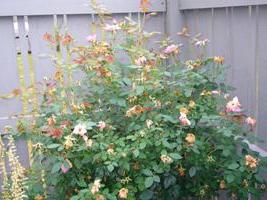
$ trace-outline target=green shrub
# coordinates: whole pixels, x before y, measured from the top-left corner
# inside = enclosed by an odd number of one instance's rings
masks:
[[[249,194],[258,199],[265,190],[265,181],[261,176],[266,168],[266,159],[250,149],[247,142],[256,141],[254,130],[255,120],[245,116],[237,97],[231,98],[228,94],[230,87],[224,83],[224,59],[220,57],[205,58],[202,54],[194,60],[183,61],[180,57],[182,47],[167,39],[160,41],[157,49],[149,49],[145,43],[157,33],[146,33],[141,25],[128,18],[120,22],[114,21],[110,24],[100,24],[110,37],[110,41],[100,41],[94,34],[88,37],[88,46],[76,46],[70,34],[59,38],[58,32],[54,35],[46,34],[44,38],[54,46],[62,42],[73,59],[72,63],[62,63],[57,53],[55,57],[57,70],[53,79],[45,80],[46,84],[42,106],[41,115],[32,126],[20,129],[34,142],[34,160],[29,179],[29,196],[36,199],[46,198],[51,199],[112,199],[211,199],[224,189],[231,197],[239,199],[247,199]],[[189,37],[185,29],[179,34],[188,37],[196,48],[203,49],[208,41]],[[70,70],[72,74],[78,71],[83,71],[83,78],[77,82],[72,80]],[[69,76],[67,84],[63,81]],[[40,178],[41,171],[46,173]]]

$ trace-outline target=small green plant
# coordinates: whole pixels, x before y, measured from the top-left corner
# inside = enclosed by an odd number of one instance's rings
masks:
[[[266,189],[266,182],[261,175],[267,168],[267,160],[249,148],[247,141],[252,142],[256,140],[254,129],[256,121],[250,117],[246,117],[237,97],[231,98],[228,94],[230,87],[224,84],[223,74],[225,66],[223,57],[203,57],[202,50],[209,42],[196,37],[191,37],[186,29],[178,34],[189,39],[193,46],[200,50],[200,55],[193,60],[182,61],[180,57],[182,47],[168,39],[158,42],[158,48],[150,49],[145,45],[156,33],[144,32],[145,23],[139,24],[129,17],[122,21],[114,20],[110,23],[101,21],[100,25],[110,39],[106,41],[101,40],[94,34],[87,37],[88,46],[77,46],[70,34],[63,36],[46,34],[45,38],[52,46],[61,44],[67,47],[73,59],[71,63],[65,63],[55,59],[57,70],[53,79],[45,79],[45,90],[40,117],[30,126],[21,123],[20,131],[33,141],[35,151],[34,160],[29,179],[29,196],[33,199],[65,199],[78,200],[94,199],[98,200],[107,199],[113,200],[118,199],[209,199],[219,195],[220,190],[225,190],[232,199],[248,199],[249,194],[259,200],[261,195]],[[70,68],[73,74],[80,70],[84,73],[82,79],[64,84],[65,74],[69,74]],[[46,173],[43,177],[39,176],[42,170]],[[152,15],[145,14],[144,21]],[[41,188],[45,184],[45,190]]]

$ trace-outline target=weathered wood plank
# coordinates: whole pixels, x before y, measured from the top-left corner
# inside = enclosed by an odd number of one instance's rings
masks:
[[[94,13],[90,5],[89,0],[48,0],[44,1],[40,0],[27,0],[23,1],[19,0],[10,0],[8,1],[2,1],[0,4],[0,16],[11,16],[15,15],[18,16],[25,15],[29,16],[36,15],[71,14],[87,14]],[[140,1],[134,0],[103,0],[98,2],[102,3],[111,13],[119,13],[140,12]],[[165,0],[152,0],[150,5],[149,11],[154,12],[165,12],[166,10]]]
[[[180,0],[180,4],[179,9],[182,10],[196,9],[213,8],[234,7],[246,6],[255,5],[267,5],[267,0],[226,0]]]

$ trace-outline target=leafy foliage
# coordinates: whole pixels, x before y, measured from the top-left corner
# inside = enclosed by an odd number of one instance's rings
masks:
[[[113,21],[112,24],[101,24],[102,28],[109,33],[110,41],[99,41],[94,34],[88,37],[88,46],[76,46],[71,39],[46,35],[46,39],[53,45],[63,40],[73,58],[73,63],[61,63],[53,79],[47,80],[41,114],[33,126],[22,129],[26,136],[32,139],[35,148],[34,163],[31,170],[33,176],[29,178],[29,195],[33,198],[45,196],[49,199],[111,199],[210,199],[218,194],[220,190],[226,190],[229,195],[238,199],[247,199],[250,193],[258,200],[265,189],[266,181],[260,176],[266,169],[267,160],[249,148],[247,141],[253,138],[253,121],[248,121],[237,98],[231,101],[228,94],[229,87],[223,82],[224,62],[223,57],[205,58],[202,54],[194,60],[181,61],[181,47],[168,39],[163,39],[157,49],[148,49],[145,44],[155,33],[148,33],[143,30],[144,24],[139,24],[127,18],[120,22]],[[83,71],[83,78],[66,86],[62,85],[62,78],[70,65],[73,72]],[[205,48],[206,41],[189,37],[184,29],[180,35],[188,37],[200,49]],[[45,180],[39,179],[37,173],[45,170]],[[40,191],[45,181],[45,191]],[[55,56],[56,64],[60,64]]]

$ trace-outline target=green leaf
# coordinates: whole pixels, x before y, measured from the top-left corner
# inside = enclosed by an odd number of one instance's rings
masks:
[[[239,164],[235,163],[233,163],[229,165],[228,168],[229,169],[233,170],[238,168],[239,166]]]
[[[131,80],[128,78],[125,77],[121,80],[127,85],[131,85]]]
[[[51,172],[53,174],[59,171],[61,167],[62,163],[57,163],[53,165]]]
[[[146,169],[142,170],[142,173],[147,176],[153,176],[153,174],[151,170],[149,169]]]
[[[164,178],[164,188],[166,189],[170,187],[171,185],[175,184],[176,180],[175,176],[171,175],[170,175]]]
[[[138,157],[140,152],[139,151],[138,149],[135,149],[133,152],[134,157],[137,158]]]
[[[145,142],[141,142],[139,146],[140,149],[144,149],[146,147],[146,143]]]
[[[170,156],[174,159],[178,160],[182,159],[182,156],[178,153],[170,153]]]
[[[147,177],[145,180],[145,187],[147,188],[151,187],[154,181],[153,177]]]
[[[231,174],[230,174],[226,176],[226,180],[228,183],[232,183],[234,180],[234,176]]]
[[[136,89],[136,95],[142,95],[144,91],[144,86],[137,86]]]
[[[140,200],[149,200],[153,198],[153,192],[149,190],[145,190],[147,191],[142,192],[140,196]]]
[[[186,97],[190,97],[192,94],[193,89],[189,88],[185,90],[185,95]]]
[[[59,144],[51,144],[46,147],[49,149],[54,149],[60,147],[58,146],[62,146]]]
[[[156,175],[152,177],[154,178],[153,179],[154,181],[159,183],[160,181],[160,177]]]
[[[114,166],[112,165],[108,165],[107,168],[109,172],[112,172],[114,170]]]
[[[141,66],[133,65],[125,65],[124,67],[132,69],[139,69],[140,67]]]
[[[230,153],[231,153],[229,149],[224,149],[222,154],[226,157],[230,155]]]
[[[189,169],[189,173],[190,177],[191,177],[195,176],[196,172],[196,167],[192,167]]]

